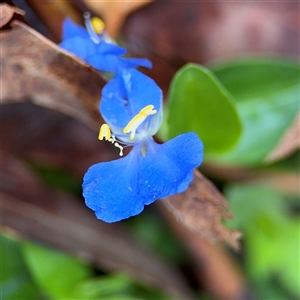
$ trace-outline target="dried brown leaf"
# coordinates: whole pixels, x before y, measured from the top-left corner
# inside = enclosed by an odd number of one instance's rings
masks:
[[[140,8],[153,1],[154,0],[149,0],[129,1],[125,0],[113,1],[108,0],[104,1],[82,0],[86,5],[96,13],[103,17],[106,25],[106,29],[109,35],[114,38],[118,35],[128,15],[134,11]]]
[[[44,185],[25,165],[15,158],[2,152],[1,168],[2,174],[1,209],[2,214],[1,225],[17,231],[20,235],[35,241],[41,242],[75,255],[95,264],[102,269],[110,271],[123,271],[127,272],[137,279],[147,284],[153,285],[176,297],[187,299],[192,295],[183,278],[178,271],[163,262],[147,249],[139,245],[120,224],[107,224],[96,219],[92,211],[87,208],[82,201],[74,196],[54,190]]]
[[[191,271],[196,275],[195,278],[199,283],[199,285],[207,291],[217,299],[247,299],[247,289],[245,279],[239,266],[224,247],[211,243],[197,233],[184,226],[174,218],[174,216],[168,209],[162,210],[164,216],[175,233],[184,244],[193,261],[191,268]],[[165,206],[161,206],[161,208],[165,208]]]
[[[96,129],[102,121],[98,108],[102,88],[106,82],[101,75],[82,61],[73,55],[69,54],[52,42],[31,28],[20,22],[14,22],[12,31],[2,32],[0,36],[2,70],[0,79],[2,84],[1,97],[2,104],[31,101],[35,104],[56,110],[73,117]]]
[[[214,243],[217,242],[223,242],[229,245],[235,249],[239,249],[239,240],[241,237],[241,233],[235,230],[230,229],[221,224],[221,219],[229,219],[233,216],[228,211],[228,204],[221,194],[214,185],[199,172],[196,170],[194,173],[194,179],[188,188],[185,192],[168,197],[162,201],[170,209],[180,222],[186,226],[190,230],[199,234],[206,239]]]
[[[290,128],[287,129],[278,143],[272,151],[266,156],[265,161],[266,162],[270,163],[283,159],[287,157],[300,148],[300,112],[296,117]]]
[[[0,28],[1,28],[7,24],[12,18],[15,13],[17,14],[24,15],[25,13],[24,11],[15,7],[9,5],[5,3],[1,4],[0,5]]]
[[[42,166],[46,166],[52,169],[63,170],[68,173],[81,180],[88,167],[100,161],[107,161],[119,158],[118,153],[118,149],[114,148],[111,144],[99,141],[97,137],[97,132],[85,126],[73,118],[67,116],[56,111],[47,109],[30,103],[15,103],[1,106],[1,124],[0,128],[1,144],[1,148],[14,155]]]
[[[199,237],[199,235],[189,232],[181,231],[182,237],[188,247],[197,268],[197,279],[201,282],[205,289],[207,291],[218,299],[248,299],[246,281],[236,261],[223,249],[217,245],[213,245],[206,240]]]

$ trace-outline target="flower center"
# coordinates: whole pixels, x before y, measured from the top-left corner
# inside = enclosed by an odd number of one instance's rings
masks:
[[[133,117],[125,127],[122,132],[126,134],[130,132],[130,140],[134,141],[134,137],[137,129],[145,120],[148,116],[153,115],[157,113],[157,110],[155,110],[153,105],[149,105],[141,109],[141,110],[137,115]],[[98,135],[99,140],[103,140],[105,137],[105,140],[110,142],[116,147],[120,149],[119,156],[123,156],[123,147],[118,143],[116,138],[115,136],[111,134],[111,132],[110,128],[108,124],[103,124],[100,129],[99,136]]]

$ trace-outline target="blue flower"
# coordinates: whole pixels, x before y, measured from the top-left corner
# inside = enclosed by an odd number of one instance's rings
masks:
[[[193,169],[201,164],[203,155],[203,144],[195,133],[182,134],[163,144],[157,144],[152,137],[158,130],[162,121],[162,92],[152,79],[134,69],[128,69],[118,72],[112,80],[106,84],[102,91],[102,98],[100,102],[100,111],[106,123],[100,129],[99,139],[106,139],[120,149],[120,155],[122,155],[123,146],[132,146],[131,151],[126,157],[109,162],[99,163],[90,167],[84,177],[83,188],[83,194],[87,206],[93,210],[98,218],[106,222],[115,222],[138,214],[143,210],[144,205],[148,205],[158,199],[185,191],[193,177]]]
[[[105,33],[99,34],[96,33],[92,24],[89,14],[85,14],[87,29],[74,23],[71,19],[67,18],[63,24],[63,40],[60,44],[61,47],[71,52],[85,61],[100,71],[115,72],[123,68],[136,68],[140,66],[151,68],[152,66],[151,62],[147,59],[133,58],[126,58],[120,57],[126,54],[126,49],[114,44],[110,38]]]

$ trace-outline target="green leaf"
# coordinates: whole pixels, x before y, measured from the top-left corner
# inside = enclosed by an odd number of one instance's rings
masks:
[[[236,106],[242,122],[244,130],[241,139],[233,150],[223,155],[213,157],[221,162],[239,165],[253,165],[260,164],[266,156],[275,146],[284,132],[291,124],[299,109],[299,69],[299,64],[288,61],[284,61],[272,59],[267,60],[259,59],[240,60],[212,68],[213,72],[229,92],[233,95],[236,102]]]
[[[288,197],[273,189],[256,184],[239,185],[228,188],[225,194],[230,203],[232,212],[235,216],[235,220],[228,222],[231,226],[236,226],[243,231],[245,243],[245,257],[248,271],[252,280],[267,281],[274,277],[278,279],[283,287],[291,293],[298,297],[300,296],[299,285],[299,243],[300,239],[299,232],[299,220],[289,213],[288,206]]]
[[[142,285],[126,274],[119,274],[101,275],[101,276],[87,280],[83,282],[76,287],[76,294],[78,299],[108,299],[114,300],[125,299],[130,300],[145,299],[149,299],[166,300],[171,298],[167,296],[160,291],[153,290],[153,288]]]
[[[157,215],[150,212],[151,211],[146,211],[141,215],[137,216],[126,221],[137,240],[151,248],[161,256],[167,261],[173,264],[179,264],[183,262],[185,257],[184,250],[179,242],[173,236],[169,229],[161,219]]]
[[[170,91],[168,111],[169,138],[176,136],[176,135],[190,131],[195,131],[199,136],[204,144],[205,153],[221,153],[233,147],[237,142],[241,134],[242,129],[240,120],[235,107],[228,92],[212,73],[207,69],[201,66],[194,64],[188,64],[178,71],[172,81]]]
[[[106,298],[110,296],[112,297],[121,293],[126,293],[127,291],[133,283],[133,282],[129,277],[124,274],[112,274],[110,275],[103,275],[99,277],[90,279],[85,281],[81,283],[77,286],[77,295],[84,299]]]
[[[56,299],[75,299],[77,296],[75,291],[75,287],[84,280],[88,279],[92,276],[92,272],[88,266],[79,260],[57,251],[52,250],[27,242],[22,244],[22,251],[29,270],[37,285],[50,296]]]
[[[39,299],[39,293],[34,285],[29,273],[26,268],[26,266],[23,261],[19,243],[15,240],[8,236],[0,235],[0,256],[1,260],[0,281],[0,289],[1,299],[13,299],[11,300],[20,299]]]

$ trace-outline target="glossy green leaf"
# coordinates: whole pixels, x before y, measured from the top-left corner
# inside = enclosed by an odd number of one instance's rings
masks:
[[[221,66],[212,68],[213,72],[226,88],[233,95],[236,102],[236,107],[241,118],[244,130],[241,138],[238,144],[229,152],[214,158],[222,162],[239,165],[253,165],[262,163],[267,154],[273,149],[286,129],[290,126],[299,109],[299,85],[300,81],[299,74],[299,67],[298,63],[289,62],[272,59],[273,60],[247,60],[228,63]]]
[[[196,131],[204,144],[205,153],[219,153],[227,150],[236,144],[240,136],[242,129],[238,114],[229,93],[209,70],[201,66],[194,64],[188,64],[177,72],[172,81],[170,90],[168,112],[168,134],[169,138],[173,137],[179,134],[191,131]]]
[[[79,260],[57,251],[52,250],[27,242],[22,245],[22,252],[29,270],[37,285],[50,296],[56,299],[75,299],[76,297],[75,287],[84,280],[85,280],[91,277],[92,273],[89,267]]]
[[[37,290],[34,285],[29,273],[24,263],[20,248],[19,242],[7,236],[1,235],[0,238],[0,256],[1,260],[0,281],[0,291],[1,299],[13,300],[18,299],[39,299],[39,294]]]

